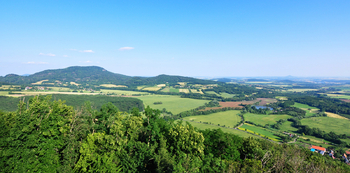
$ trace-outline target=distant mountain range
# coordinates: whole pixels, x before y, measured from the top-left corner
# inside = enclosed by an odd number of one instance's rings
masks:
[[[53,83],[59,81],[63,83],[68,82],[75,82],[81,84],[112,84],[132,86],[143,85],[150,85],[166,83],[171,83],[184,82],[200,84],[212,84],[217,82],[210,80],[205,80],[188,77],[179,76],[161,75],[154,77],[135,77],[114,73],[108,71],[103,68],[96,66],[83,66],[85,67],[77,66],[73,66],[66,68],[62,69],[46,70],[27,76],[23,76],[15,74],[9,74],[4,77],[0,76],[0,82],[5,83],[25,85],[33,83],[44,80],[49,80],[45,82],[51,82]]]

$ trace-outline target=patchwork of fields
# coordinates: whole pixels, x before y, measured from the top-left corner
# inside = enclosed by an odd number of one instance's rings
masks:
[[[350,120],[339,119],[330,117],[313,117],[311,118],[305,118],[301,120],[302,125],[307,125],[312,128],[318,128],[325,131],[326,132],[330,132],[332,131],[336,133],[337,134],[345,134],[350,135],[350,130],[349,132],[350,126]]]
[[[202,100],[186,98],[180,98],[180,96],[162,95],[150,95],[146,96],[140,96],[135,98],[141,99],[144,103],[145,106],[149,106],[154,109],[158,109],[162,110],[164,107],[168,111],[172,112],[173,114],[177,114],[181,112],[193,109],[204,105],[204,104],[210,102],[207,100]],[[162,102],[162,104],[154,104],[154,102]]]
[[[248,113],[244,114],[245,121],[250,121],[255,123],[256,124],[264,125],[267,124],[271,124],[269,125],[275,124],[278,120],[282,119],[286,119],[291,118],[293,117],[289,115],[277,115],[271,114],[272,115],[255,114],[251,113]]]

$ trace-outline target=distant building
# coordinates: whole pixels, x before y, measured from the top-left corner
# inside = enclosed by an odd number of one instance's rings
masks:
[[[29,90],[33,88],[31,87],[27,87],[29,86],[25,87],[25,90]]]
[[[310,151],[315,152],[315,151],[323,155],[324,155],[325,151],[326,153],[326,148],[321,147],[312,145],[312,148],[311,146]]]

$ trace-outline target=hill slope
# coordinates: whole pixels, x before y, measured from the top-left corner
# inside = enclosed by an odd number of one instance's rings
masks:
[[[130,86],[141,85],[151,85],[163,83],[171,83],[184,82],[204,84],[208,84],[215,83],[214,81],[197,79],[189,77],[162,75],[154,77],[133,77],[115,73],[110,72],[100,67],[94,66],[81,67],[79,66],[75,66],[62,69],[46,70],[27,76],[22,76],[14,74],[9,74],[4,77],[0,77],[0,82],[4,82],[14,84],[29,84],[44,80],[49,80],[44,82],[52,83],[58,81],[63,83],[68,82],[75,82],[81,84],[121,84]]]

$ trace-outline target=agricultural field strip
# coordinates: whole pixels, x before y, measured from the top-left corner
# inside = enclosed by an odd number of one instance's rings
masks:
[[[259,114],[247,113],[245,114],[244,115],[245,121],[250,121],[255,123],[258,124],[262,125],[269,124],[271,125],[276,123],[277,121],[281,119],[285,119],[292,118],[292,116],[283,114],[284,115],[277,115],[273,114],[269,115]]]
[[[252,125],[249,125],[245,124],[243,125],[239,128],[244,129],[250,130],[254,132],[268,137],[271,138],[278,140],[279,140],[281,139],[277,136],[276,136],[271,132],[267,131],[262,128]]]
[[[207,115],[203,115],[191,116],[183,118],[185,120],[199,122],[207,122],[216,125],[220,124],[220,126],[226,125],[225,126],[233,127],[242,120],[240,116],[236,115],[241,113],[240,112],[239,110],[230,110],[228,111],[219,112]]]
[[[330,132],[332,131],[337,134],[343,134],[350,135],[350,131],[344,129],[350,129],[350,120],[340,119],[335,118],[331,117],[314,117],[310,118],[305,118],[301,120],[302,125],[307,125],[312,128],[318,128],[326,132]]]

